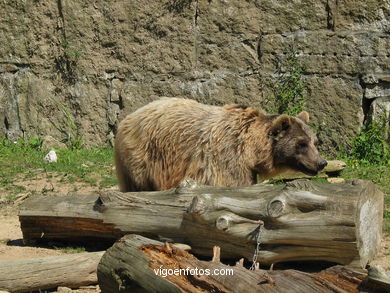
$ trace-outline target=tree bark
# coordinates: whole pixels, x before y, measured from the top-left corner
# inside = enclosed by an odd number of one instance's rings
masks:
[[[223,252],[222,258],[241,258],[252,259],[257,242],[261,243],[257,261],[263,264],[301,260],[321,260],[364,267],[376,254],[379,249],[381,237],[383,206],[383,193],[379,191],[372,182],[356,180],[338,184],[326,184],[304,180],[298,180],[282,185],[256,185],[248,187],[219,187],[199,186],[190,179],[177,188],[165,191],[153,192],[123,193],[112,191],[103,192],[98,196],[38,197],[29,199],[22,205],[19,216],[23,233],[25,239],[74,238],[78,240],[89,237],[110,238],[118,238],[125,234],[132,233],[140,234],[157,239],[161,237],[190,245],[193,253],[209,256],[213,246],[220,246]]]
[[[368,272],[368,278],[367,282],[369,286],[375,290],[377,290],[374,292],[390,292],[390,272],[386,272],[382,267],[370,266],[369,265]]]
[[[362,285],[367,275],[366,271],[337,266],[315,274],[300,272],[295,270],[275,271],[270,271],[258,269],[248,270],[239,263],[235,266],[224,265],[217,260],[211,262],[201,261],[197,259],[191,254],[166,244],[136,235],[126,235],[105,253],[98,267],[98,279],[102,293],[151,292],[246,292],[270,293],[277,292],[359,292],[358,287]]]
[[[97,266],[104,252],[93,252],[91,253],[82,253],[40,258],[27,259],[15,261],[6,261],[0,262],[0,290],[6,290],[14,293],[21,292],[27,292],[55,288],[59,286],[64,286],[72,288],[77,288],[86,285],[97,284],[97,276],[96,274]]]

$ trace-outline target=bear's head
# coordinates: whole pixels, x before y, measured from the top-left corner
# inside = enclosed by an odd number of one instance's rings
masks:
[[[306,174],[313,176],[323,169],[327,165],[327,161],[321,158],[316,147],[317,140],[316,136],[307,125],[309,119],[309,115],[307,112],[303,111],[296,117],[285,115],[278,116],[272,120],[269,134],[272,140],[273,147],[272,145],[274,165],[279,168],[289,168],[300,171]]]

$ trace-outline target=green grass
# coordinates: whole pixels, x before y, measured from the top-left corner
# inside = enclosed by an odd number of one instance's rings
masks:
[[[384,212],[384,216],[383,231],[388,232],[386,233],[390,233],[390,212],[389,210],[385,210]]]
[[[0,171],[0,188],[5,191],[7,196],[14,195],[23,191],[24,187],[15,185],[14,182],[23,180],[27,180],[43,174],[48,178],[60,176],[60,182],[66,183],[83,182],[93,186],[97,186],[104,188],[116,185],[116,180],[115,173],[113,169],[113,148],[106,148],[64,149],[56,150],[58,161],[50,164],[43,161],[43,157],[46,155],[47,151],[41,150],[39,145],[34,142],[19,140],[15,143],[0,138],[0,160],[1,164]]]
[[[390,163],[385,162],[381,164],[360,163],[362,161],[355,160],[341,159],[347,163],[347,167],[342,171],[341,176],[346,179],[354,178],[358,178],[372,181],[377,184],[382,191],[386,194],[390,195]]]
[[[105,188],[113,186],[117,184],[117,178],[115,177],[110,176],[106,176],[104,177],[103,177],[99,184],[100,189],[101,188]]]
[[[69,254],[79,253],[87,251],[85,249],[85,247],[74,247],[68,246],[70,247],[58,247],[54,246],[55,249],[63,252]]]

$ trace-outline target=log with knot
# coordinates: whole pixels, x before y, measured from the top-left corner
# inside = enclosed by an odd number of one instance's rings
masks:
[[[246,187],[219,187],[201,186],[190,180],[186,180],[177,188],[164,191],[123,193],[115,191],[105,191],[97,195],[77,195],[49,197],[36,197],[28,199],[21,207],[19,216],[24,240],[41,239],[59,239],[63,238],[76,240],[103,239],[117,239],[126,234],[134,233],[158,240],[170,241],[187,244],[192,247],[191,253],[202,256],[210,256],[213,246],[221,247],[222,259],[234,259],[245,258],[251,261],[256,248],[259,247],[257,259],[261,264],[270,264],[289,261],[314,260],[326,261],[363,267],[374,258],[380,247],[383,209],[383,194],[371,181],[353,180],[338,184],[328,184],[303,180],[297,180],[281,185],[257,185]]]

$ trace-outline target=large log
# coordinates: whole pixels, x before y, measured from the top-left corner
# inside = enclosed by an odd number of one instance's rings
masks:
[[[372,182],[354,180],[339,184],[326,184],[304,180],[298,180],[282,185],[260,185],[232,188],[200,186],[190,180],[175,189],[158,192],[123,193],[112,191],[102,192],[100,196],[36,197],[29,199],[22,205],[19,216],[23,233],[25,239],[73,238],[78,239],[91,237],[116,238],[129,233],[142,234],[156,239],[160,236],[178,242],[189,244],[197,254],[209,256],[213,245],[222,247],[224,259],[241,257],[252,259],[256,246],[259,241],[258,261],[264,264],[300,260],[322,260],[345,264],[350,264],[364,267],[376,254],[379,249],[381,237],[383,206],[383,195]]]
[[[320,293],[335,292],[359,292],[357,288],[362,286],[367,274],[363,269],[358,271],[345,267],[336,266],[316,274],[310,274],[294,270],[274,271],[260,270],[262,269],[248,270],[241,265],[231,266],[225,265],[219,262],[218,258],[211,262],[201,261],[186,252],[166,244],[136,235],[126,235],[104,254],[98,267],[98,279],[102,293],[151,292],[245,292],[269,293],[280,292],[316,292]]]
[[[48,289],[55,288],[59,286],[64,286],[72,288],[77,288],[86,285],[97,284],[97,276],[96,274],[97,266],[104,252],[93,252],[87,253],[70,254],[58,256],[53,256],[41,258],[36,258],[13,261],[4,261],[0,262],[0,290],[6,290],[14,293]]]

